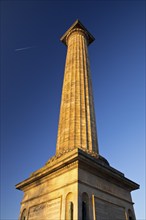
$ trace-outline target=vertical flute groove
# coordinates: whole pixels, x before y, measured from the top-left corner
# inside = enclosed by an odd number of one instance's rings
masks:
[[[57,153],[59,153],[70,149],[77,148],[81,148],[92,151],[98,153],[98,149],[96,129],[96,125],[94,107],[91,82],[90,69],[87,49],[88,39],[85,29],[75,28],[76,29],[70,30],[66,38],[67,50],[66,62],[65,66],[63,87],[61,104],[60,111],[60,115],[58,128],[57,145]]]

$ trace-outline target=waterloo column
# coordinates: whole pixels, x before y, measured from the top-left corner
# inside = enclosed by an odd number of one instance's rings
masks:
[[[112,220],[136,220],[131,195],[131,191],[138,189],[139,185],[125,177],[123,173],[110,166],[107,160],[99,154],[98,149],[94,108],[91,80],[89,63],[87,47],[93,42],[94,38],[81,23],[77,20],[63,36],[61,40],[67,47],[67,53],[61,103],[57,142],[56,155],[49,159],[44,166],[34,172],[26,179],[16,185],[16,188],[24,192],[24,195],[22,200],[19,220],[41,220],[62,220],[72,219],[87,220],[103,219]]]
[[[96,127],[93,98],[92,89],[90,69],[89,63],[88,52],[87,46],[95,39],[78,20],[71,26],[71,28],[62,36],[61,40],[67,47],[66,66],[65,64],[64,78],[60,111],[60,115],[58,129],[57,143],[56,152],[57,154],[62,152],[65,150],[69,150],[75,148],[82,148],[98,154],[98,145]]]

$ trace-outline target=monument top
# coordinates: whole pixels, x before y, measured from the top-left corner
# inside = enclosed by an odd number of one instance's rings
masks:
[[[84,26],[79,20],[76,20],[72,25],[65,33],[61,38],[60,40],[66,45],[67,45],[67,37],[71,32],[72,31],[75,29],[79,29],[83,30],[87,37],[88,41],[88,45],[92,43],[95,39],[91,34]]]

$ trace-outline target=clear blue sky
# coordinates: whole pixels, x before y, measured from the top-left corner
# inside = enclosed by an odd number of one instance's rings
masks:
[[[76,19],[80,19],[84,25],[96,39],[89,47],[89,51],[97,125],[100,153],[109,161],[110,165],[124,173],[126,177],[140,184],[140,189],[132,193],[136,215],[138,220],[145,219],[145,1],[94,1],[1,1],[1,83],[2,87],[1,98],[1,161],[2,165],[1,174],[1,219],[5,220],[18,218],[23,193],[19,191],[15,190],[15,184],[27,178],[31,173],[44,165],[49,158],[55,154],[55,150],[61,93],[62,84],[66,51],[66,47],[60,42],[60,38]],[[26,49],[19,50],[21,47]]]

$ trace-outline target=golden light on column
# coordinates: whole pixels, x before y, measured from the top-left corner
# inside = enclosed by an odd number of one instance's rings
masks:
[[[62,98],[61,102],[59,124],[58,129],[57,146],[56,153],[59,153],[65,150],[76,148],[81,148],[89,150],[98,153],[98,147],[95,116],[92,90],[91,77],[87,46],[95,39],[78,20],[71,26],[71,28],[62,36],[61,40],[67,47],[66,66],[65,64],[64,79],[62,93]]]

